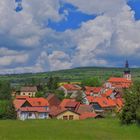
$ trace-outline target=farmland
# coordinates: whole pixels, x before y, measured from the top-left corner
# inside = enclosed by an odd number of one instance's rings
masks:
[[[91,140],[89,139],[96,140],[139,140],[140,136],[140,129],[137,125],[123,126],[121,125],[117,119],[102,119],[100,120],[95,120],[75,121],[71,121],[51,120],[38,120],[18,121],[12,121],[10,120],[0,121],[0,140],[46,140],[44,139],[51,140],[78,140],[76,139],[83,140]]]

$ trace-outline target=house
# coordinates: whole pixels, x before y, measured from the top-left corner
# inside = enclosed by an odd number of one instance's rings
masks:
[[[50,114],[51,118],[55,118],[61,120],[79,120],[80,116],[80,114],[74,111],[66,109],[67,108],[51,108],[50,110]]]
[[[49,94],[47,98],[47,99],[49,103],[49,107],[58,106],[59,106],[61,102],[58,97],[54,94]]]
[[[92,107],[92,105],[80,104],[76,111],[76,112],[80,114],[80,115],[86,113],[92,113],[90,112],[95,113]]]
[[[69,109],[67,110],[75,111],[77,108],[78,106],[79,108],[80,102],[78,102],[73,99],[65,99],[63,100],[62,101],[59,106],[59,107]]]
[[[116,104],[112,99],[104,97],[98,97],[88,96],[87,98],[89,102],[90,106],[91,104],[96,113],[98,113],[109,112],[107,111],[111,112],[116,108]]]
[[[122,91],[121,90],[113,89],[107,89],[100,95],[103,97],[111,98],[112,99],[121,98],[122,96]]]
[[[65,84],[61,86],[57,89],[64,91],[65,95],[66,96],[70,95],[71,97],[71,94],[76,93],[76,92],[81,90],[81,87],[77,85],[73,84]]]
[[[85,86],[85,94],[88,96],[99,96],[100,95],[102,91],[102,87],[93,87]]]
[[[23,96],[35,97],[35,96],[37,92],[38,91],[36,86],[24,86],[26,87],[21,87],[20,91],[20,95]]]
[[[49,105],[48,101],[44,98],[32,98],[26,97],[28,98],[16,98],[13,103],[14,103],[14,105],[16,109],[17,114],[17,118],[21,120],[32,119],[47,119],[49,116]]]
[[[105,87],[108,88],[114,88],[119,89],[130,88],[132,84],[132,79],[130,78],[132,78],[130,69],[129,68],[129,64],[127,60],[126,59],[125,67],[123,75],[123,77],[110,77],[109,80],[105,83]]]
[[[110,88],[115,89],[116,88],[117,89],[121,89],[128,88],[132,85],[132,81],[125,78],[117,77],[110,77],[108,81],[106,82],[105,86],[106,88]]]

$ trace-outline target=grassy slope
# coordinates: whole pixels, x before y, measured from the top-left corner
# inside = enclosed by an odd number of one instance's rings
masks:
[[[135,125],[127,126],[121,126],[118,122],[117,120],[108,119],[104,119],[102,120],[96,120],[76,121],[67,121],[49,120],[23,121],[25,122],[17,121],[0,121],[0,140],[139,140],[140,136],[140,128],[137,128],[139,127]]]
[[[68,70],[64,70],[51,72],[42,73],[32,74],[25,74],[9,75],[4,75],[6,76],[1,75],[0,78],[2,80],[12,80],[12,82],[23,82],[27,80],[28,79],[33,79],[31,78],[39,79],[43,79],[51,75],[60,77],[62,80],[63,81],[80,81],[85,78],[96,76],[104,80],[108,79],[108,77],[113,76],[122,76],[124,68],[111,68],[95,67],[84,67],[82,68],[76,68]],[[136,79],[140,79],[140,68],[134,68],[136,69],[131,69],[133,78]]]

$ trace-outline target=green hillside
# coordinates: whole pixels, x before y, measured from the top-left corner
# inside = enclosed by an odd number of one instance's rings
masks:
[[[67,70],[63,70],[50,72],[38,73],[34,74],[30,73],[26,74],[22,74],[6,75],[1,75],[0,78],[2,80],[9,80],[16,83],[21,83],[30,80],[34,79],[35,80],[43,80],[47,79],[48,76],[55,76],[60,77],[61,81],[80,81],[85,78],[94,77],[98,77],[102,80],[106,80],[107,79],[111,76],[114,76],[121,77],[123,73],[124,68],[114,68],[96,67],[85,67],[81,68],[76,68]],[[140,68],[134,68],[132,69],[131,70],[133,79],[140,79]]]

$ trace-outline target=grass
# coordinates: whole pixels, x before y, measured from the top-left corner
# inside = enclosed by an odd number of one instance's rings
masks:
[[[140,138],[140,129],[139,127],[135,125],[125,126],[121,126],[118,121],[119,120],[113,119],[103,119],[99,120],[95,120],[75,121],[45,120],[40,120],[20,121],[9,121],[11,120],[5,121],[0,121],[0,140],[139,140]]]

